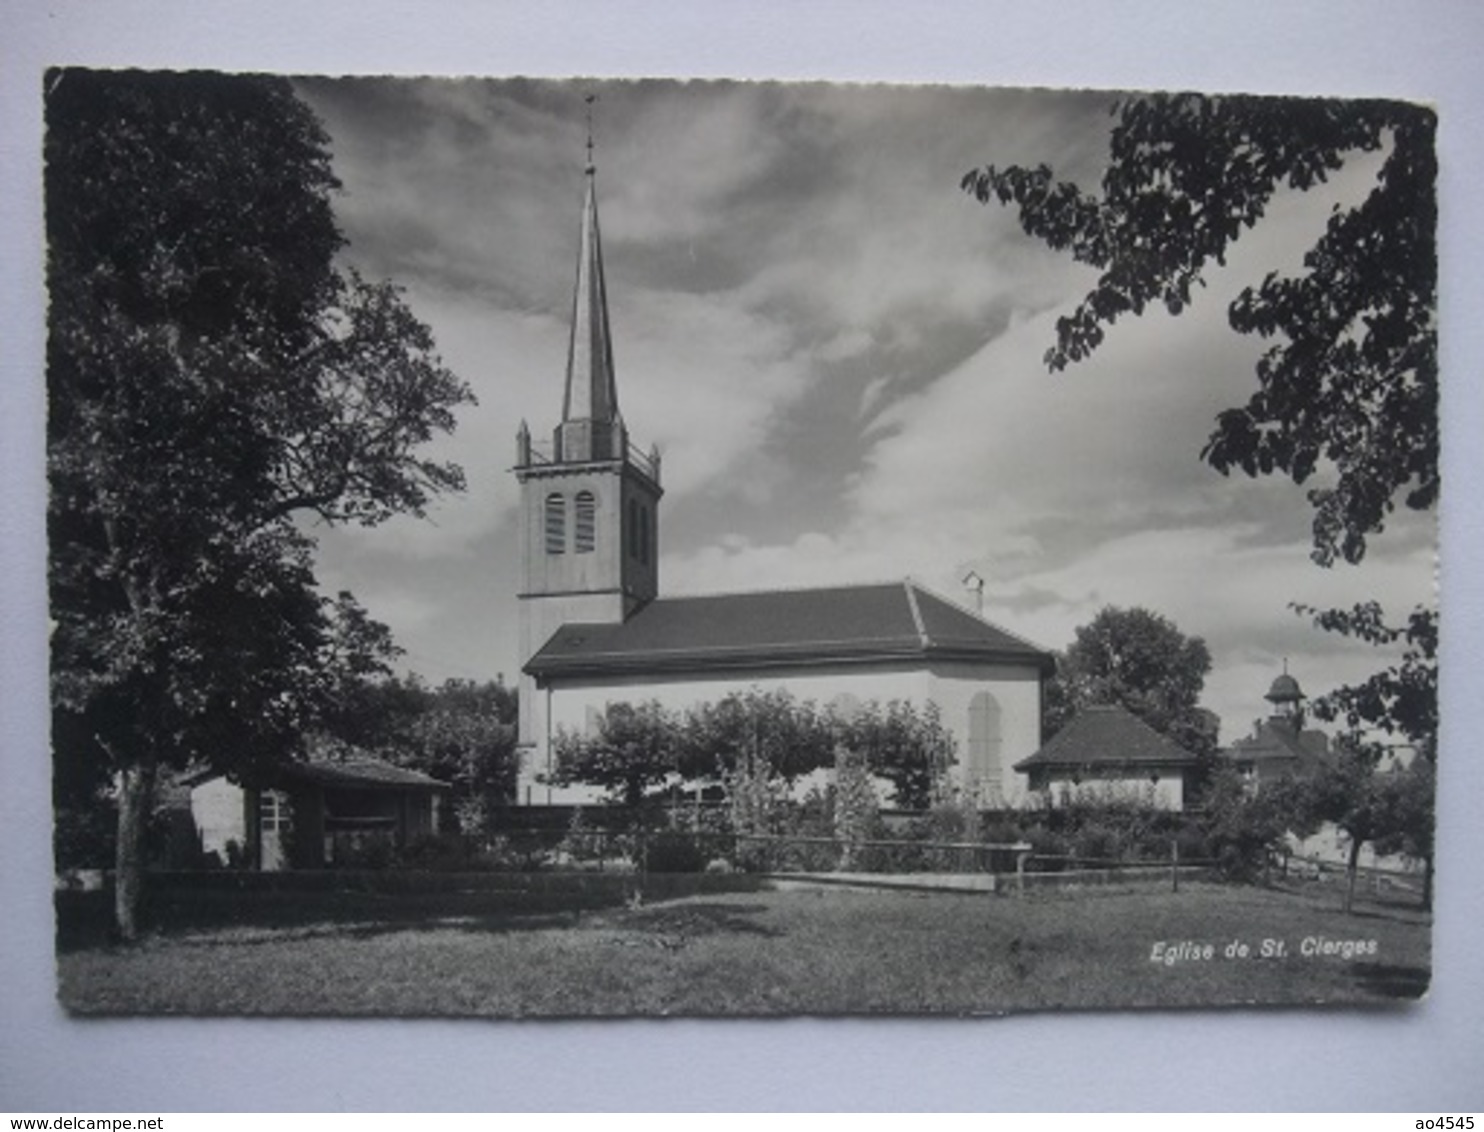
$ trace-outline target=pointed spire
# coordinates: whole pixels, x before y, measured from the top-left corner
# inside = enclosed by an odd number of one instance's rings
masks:
[[[596,96],[589,95],[588,161],[585,170],[587,181],[581,224],[581,235],[563,410],[563,424],[588,420],[597,426],[615,424],[619,417],[595,188],[595,168],[592,157],[591,104]],[[595,426],[593,434],[609,431]]]

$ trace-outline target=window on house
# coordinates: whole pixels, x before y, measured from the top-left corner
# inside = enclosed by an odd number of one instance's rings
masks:
[[[545,508],[545,535],[546,553],[551,554],[561,554],[565,552],[566,531],[566,515],[565,500],[562,495],[555,493],[547,496]]]
[[[596,499],[592,492],[584,490],[577,493],[575,503],[574,548],[576,553],[591,553],[595,547],[596,509]]]
[[[275,833],[289,829],[289,816],[286,799],[276,791],[266,790],[259,793],[259,812],[260,828],[263,833]]]

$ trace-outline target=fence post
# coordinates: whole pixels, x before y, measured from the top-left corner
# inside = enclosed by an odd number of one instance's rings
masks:
[[[1013,845],[1012,849],[1016,854],[1016,873],[1017,895],[1023,895],[1025,882],[1025,865],[1031,853],[1032,847],[1028,842],[1020,842]]]
[[[1172,839],[1171,846],[1171,863],[1172,891],[1178,893],[1179,888],[1178,879],[1179,858],[1178,847],[1178,839]]]

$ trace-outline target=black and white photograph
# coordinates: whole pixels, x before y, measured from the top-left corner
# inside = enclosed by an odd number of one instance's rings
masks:
[[[1408,99],[798,81],[361,77],[56,66],[45,73],[47,521],[57,998],[70,1015],[470,1016],[492,1018],[976,1015],[1091,1008],[1400,1006],[1431,986],[1438,715],[1438,109]]]

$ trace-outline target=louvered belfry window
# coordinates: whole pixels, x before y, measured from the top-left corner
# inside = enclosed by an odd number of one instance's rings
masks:
[[[545,544],[547,554],[561,554],[565,552],[566,530],[566,514],[565,499],[561,494],[553,493],[547,497],[545,508]]]
[[[577,553],[590,553],[595,549],[596,533],[596,499],[592,492],[585,490],[577,493],[575,500],[575,539],[574,548]]]

